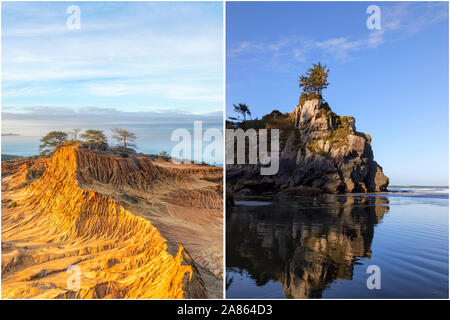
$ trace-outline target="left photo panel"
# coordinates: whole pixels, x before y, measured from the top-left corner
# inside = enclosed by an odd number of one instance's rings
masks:
[[[224,53],[223,2],[2,2],[1,7],[2,48],[1,195],[1,298],[6,299],[62,299],[66,298],[109,299],[144,299],[223,298],[223,165]]]

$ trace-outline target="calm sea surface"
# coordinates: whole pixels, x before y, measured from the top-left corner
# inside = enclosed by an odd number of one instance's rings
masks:
[[[136,143],[137,147],[135,151],[143,153],[156,154],[163,151],[170,153],[175,146],[182,140],[171,141],[171,135],[175,129],[185,129],[189,131],[191,135],[191,155],[193,159],[206,162],[218,166],[222,166],[223,152],[223,147],[221,147],[221,141],[218,141],[218,146],[212,155],[211,153],[204,150],[211,144],[216,142],[214,137],[211,141],[204,141],[200,138],[194,139],[193,123],[188,123],[184,125],[171,125],[157,124],[150,126],[138,126],[128,128],[137,135]],[[39,154],[40,138],[46,134],[44,133],[40,136],[1,136],[1,153],[10,155],[27,156]],[[205,123],[203,126],[203,135],[209,129],[217,129],[222,127],[222,116],[217,123]],[[100,129],[104,131],[108,138],[109,145],[115,145],[115,141],[111,137],[111,128],[98,126],[96,129]],[[201,157],[194,152],[194,148],[196,144],[201,145],[201,150],[203,150]],[[67,131],[71,128],[63,128],[59,130]],[[216,162],[217,158],[221,161]],[[217,157],[215,154],[217,151]]]
[[[392,193],[376,195],[364,195],[311,197],[247,198],[236,202],[236,207],[227,214],[227,244],[226,248],[227,280],[227,298],[234,298],[448,298],[448,201],[448,188],[436,187],[394,187],[395,191],[409,191],[409,193]],[[373,272],[369,266],[379,267],[380,289],[368,289],[367,283]]]

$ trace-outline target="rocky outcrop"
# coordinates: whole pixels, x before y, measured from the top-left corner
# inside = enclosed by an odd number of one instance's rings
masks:
[[[357,131],[354,117],[337,116],[321,98],[304,99],[302,96],[299,103],[291,114],[284,114],[273,119],[266,115],[268,129],[280,128],[280,167],[277,174],[270,177],[273,181],[272,191],[279,191],[289,187],[306,186],[320,189],[325,193],[353,193],[382,192],[387,190],[389,179],[383,173],[382,169],[375,160],[371,146],[371,136]],[[236,191],[252,185],[257,186],[263,184],[267,176],[260,176],[260,165],[232,165],[227,167],[227,183]],[[270,190],[265,186],[264,191]]]

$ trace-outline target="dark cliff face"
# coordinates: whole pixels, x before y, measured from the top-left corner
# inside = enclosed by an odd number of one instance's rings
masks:
[[[292,113],[272,117],[268,116],[266,128],[271,129],[280,128],[280,167],[277,174],[269,177],[260,175],[259,166],[241,165],[227,166],[227,181],[235,192],[245,188],[255,191],[263,184],[268,185],[261,189],[267,190],[269,187],[275,190],[282,190],[290,187],[307,186],[326,193],[357,192],[379,192],[386,191],[390,180],[384,175],[382,169],[375,161],[371,146],[371,139],[370,135],[356,131],[355,119],[351,117],[339,116],[332,112],[327,103],[323,103],[321,99],[316,98],[305,101],[300,101]]]

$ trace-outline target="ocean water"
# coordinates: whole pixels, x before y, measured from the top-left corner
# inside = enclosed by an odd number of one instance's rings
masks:
[[[227,282],[226,297],[231,298],[448,298],[448,219],[448,187],[392,187],[397,192],[373,195],[334,195],[314,198],[310,197],[250,198],[243,199],[227,216],[227,244],[226,248]],[[379,280],[379,287],[372,288],[375,275]],[[374,275],[374,267],[378,272]]]
[[[217,141],[217,146],[212,153],[206,151],[207,147],[216,142],[214,137],[211,141],[205,141],[202,136],[194,138],[194,127],[192,122],[178,124],[165,124],[165,123],[149,125],[140,125],[126,126],[129,130],[136,134],[136,151],[141,153],[152,154],[157,154],[163,151],[170,153],[175,146],[179,144],[181,140],[172,141],[171,137],[175,129],[186,129],[190,134],[191,158],[198,161],[203,161],[210,164],[218,166],[223,166],[223,152],[222,141]],[[1,136],[1,153],[6,154],[24,156],[29,156],[39,154],[40,139],[50,130],[45,130],[40,127],[41,135],[31,136],[22,135],[12,136]],[[222,129],[222,117],[218,117],[216,122],[203,122],[202,131],[203,136],[208,129]],[[114,140],[111,136],[111,127],[99,126],[95,127],[104,131],[110,145],[116,145]],[[194,149],[195,145],[201,146],[202,154],[195,154]],[[57,130],[67,131],[71,128],[62,128]],[[84,130],[89,128],[82,128]]]
[[[34,155],[39,153],[40,137],[26,136],[1,136],[1,153],[6,154],[22,156],[29,156]]]

